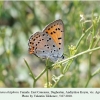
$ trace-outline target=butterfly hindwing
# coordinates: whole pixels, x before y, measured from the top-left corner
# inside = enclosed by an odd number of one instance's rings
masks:
[[[57,47],[55,43],[48,34],[41,32],[37,32],[31,36],[29,40],[29,50],[30,54],[34,54],[39,57],[42,58],[46,58],[44,59],[48,58],[52,60],[53,61],[54,60],[55,62],[58,58],[57,59],[58,51]]]

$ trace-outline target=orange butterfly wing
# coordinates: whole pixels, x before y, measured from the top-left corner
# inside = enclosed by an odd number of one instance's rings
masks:
[[[64,25],[61,19],[60,19],[58,20],[57,20],[53,22],[48,25],[47,26],[43,31],[45,33],[49,34],[51,36],[58,48],[60,50],[63,52],[64,42]]]

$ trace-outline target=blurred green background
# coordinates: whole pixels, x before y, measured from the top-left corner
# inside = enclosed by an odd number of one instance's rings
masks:
[[[76,45],[77,42],[82,34],[82,31],[80,19],[80,14],[84,14],[87,18],[91,19],[92,13],[97,16],[100,15],[100,2],[98,1],[83,1],[85,2],[79,1],[4,1],[6,2],[0,1],[0,87],[32,87],[33,81],[29,74],[29,71],[24,61],[25,58],[26,60],[30,66],[33,72],[36,76],[45,68],[45,62],[41,60],[33,55],[28,54],[28,40],[31,35],[32,34],[43,29],[46,25],[55,20],[60,18],[64,22],[65,34],[65,40],[64,53],[69,54],[68,46],[71,45]],[[88,54],[87,56],[86,54],[79,57],[73,61],[69,70],[66,74],[64,78],[58,83],[57,87],[83,87],[86,83],[88,76],[87,77],[88,69]],[[93,71],[100,67],[100,50],[93,53],[91,61],[91,71]],[[88,87],[100,87],[100,74],[99,74],[94,77],[93,77],[89,83]],[[36,87],[43,87],[46,82],[46,75],[44,74],[37,82]],[[86,37],[82,42],[78,51],[78,52],[82,52],[88,48],[88,40],[86,43]],[[53,70],[54,75],[59,75],[59,71],[57,70]],[[52,72],[51,70],[50,73]]]

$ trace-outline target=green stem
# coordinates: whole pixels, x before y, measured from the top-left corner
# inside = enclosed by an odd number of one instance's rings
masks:
[[[24,60],[24,61],[28,68],[30,72],[33,79],[34,80],[35,80],[35,76],[33,74],[32,69],[31,71],[30,67],[25,59]]]
[[[47,82],[47,89],[49,86],[49,81],[48,70],[48,58],[46,61],[46,70]]]
[[[53,86],[53,89],[55,87],[64,75],[62,73],[59,78],[55,83]]]
[[[88,79],[86,84],[85,87],[87,87],[91,78],[92,78],[91,75],[91,53],[93,52],[90,52],[89,55],[89,64],[88,75]],[[95,29],[94,28],[94,23],[93,25],[92,37],[91,42],[89,48],[90,50],[93,46],[94,40]]]
[[[85,32],[85,33],[89,31],[93,26],[92,24]]]
[[[65,74],[68,70],[69,69],[71,64],[73,60],[72,58],[64,68],[63,73]]]
[[[37,80],[44,74],[47,69],[45,68],[35,79],[35,77],[31,69],[30,68],[30,67],[25,59],[24,60],[24,61],[28,68],[31,74],[32,79],[33,77],[34,82],[33,83],[33,87],[35,87]]]
[[[34,80],[33,84],[33,88],[35,88],[36,82],[36,80]]]
[[[100,68],[96,70],[96,71],[90,76],[93,77],[99,73],[100,73]]]
[[[99,73],[100,73],[100,68],[98,69],[92,74],[91,74],[90,78],[89,76],[85,86],[86,88],[88,86],[89,82],[93,77]]]
[[[76,46],[76,50],[78,48],[81,41],[85,35],[86,34],[82,34],[82,35],[78,42]]]
[[[49,87],[49,83],[48,74],[48,68],[47,70],[47,74],[46,72],[47,78],[47,89]]]
[[[77,57],[84,54],[95,51],[100,49],[100,47],[96,47],[96,48],[86,50],[86,51],[80,53],[68,58],[56,63],[51,66],[53,66],[57,64],[61,64],[62,63],[63,64],[67,62],[69,60]]]
[[[36,81],[46,72],[47,68],[46,68],[35,78],[34,82],[33,87],[35,87]]]
[[[89,68],[88,73],[89,71],[89,77],[91,77],[91,53],[89,53]]]
[[[81,36],[81,37],[78,42],[76,46],[76,50],[78,48],[81,41],[85,35],[85,33],[87,33],[93,26],[92,24]]]
[[[85,87],[87,87],[91,78],[91,53],[89,53],[89,64],[88,75],[88,79],[86,83]]]
[[[99,42],[100,41],[100,37],[99,35],[93,47],[97,47],[96,46]]]
[[[35,79],[37,80],[46,72],[47,68],[45,68]]]
[[[92,77],[89,77],[86,83],[85,87],[87,87],[91,78]]]

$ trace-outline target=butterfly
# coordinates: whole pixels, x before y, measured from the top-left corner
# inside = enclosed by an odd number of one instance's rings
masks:
[[[52,22],[44,28],[42,32],[36,32],[36,33],[31,35],[29,39],[28,45],[29,47],[29,53],[32,54],[36,55],[36,56],[41,58],[44,59],[49,59],[53,62],[54,62],[60,59],[60,60],[63,59],[64,59],[63,53],[64,47],[64,25],[62,20],[60,19],[58,20],[57,20],[53,22]]]

